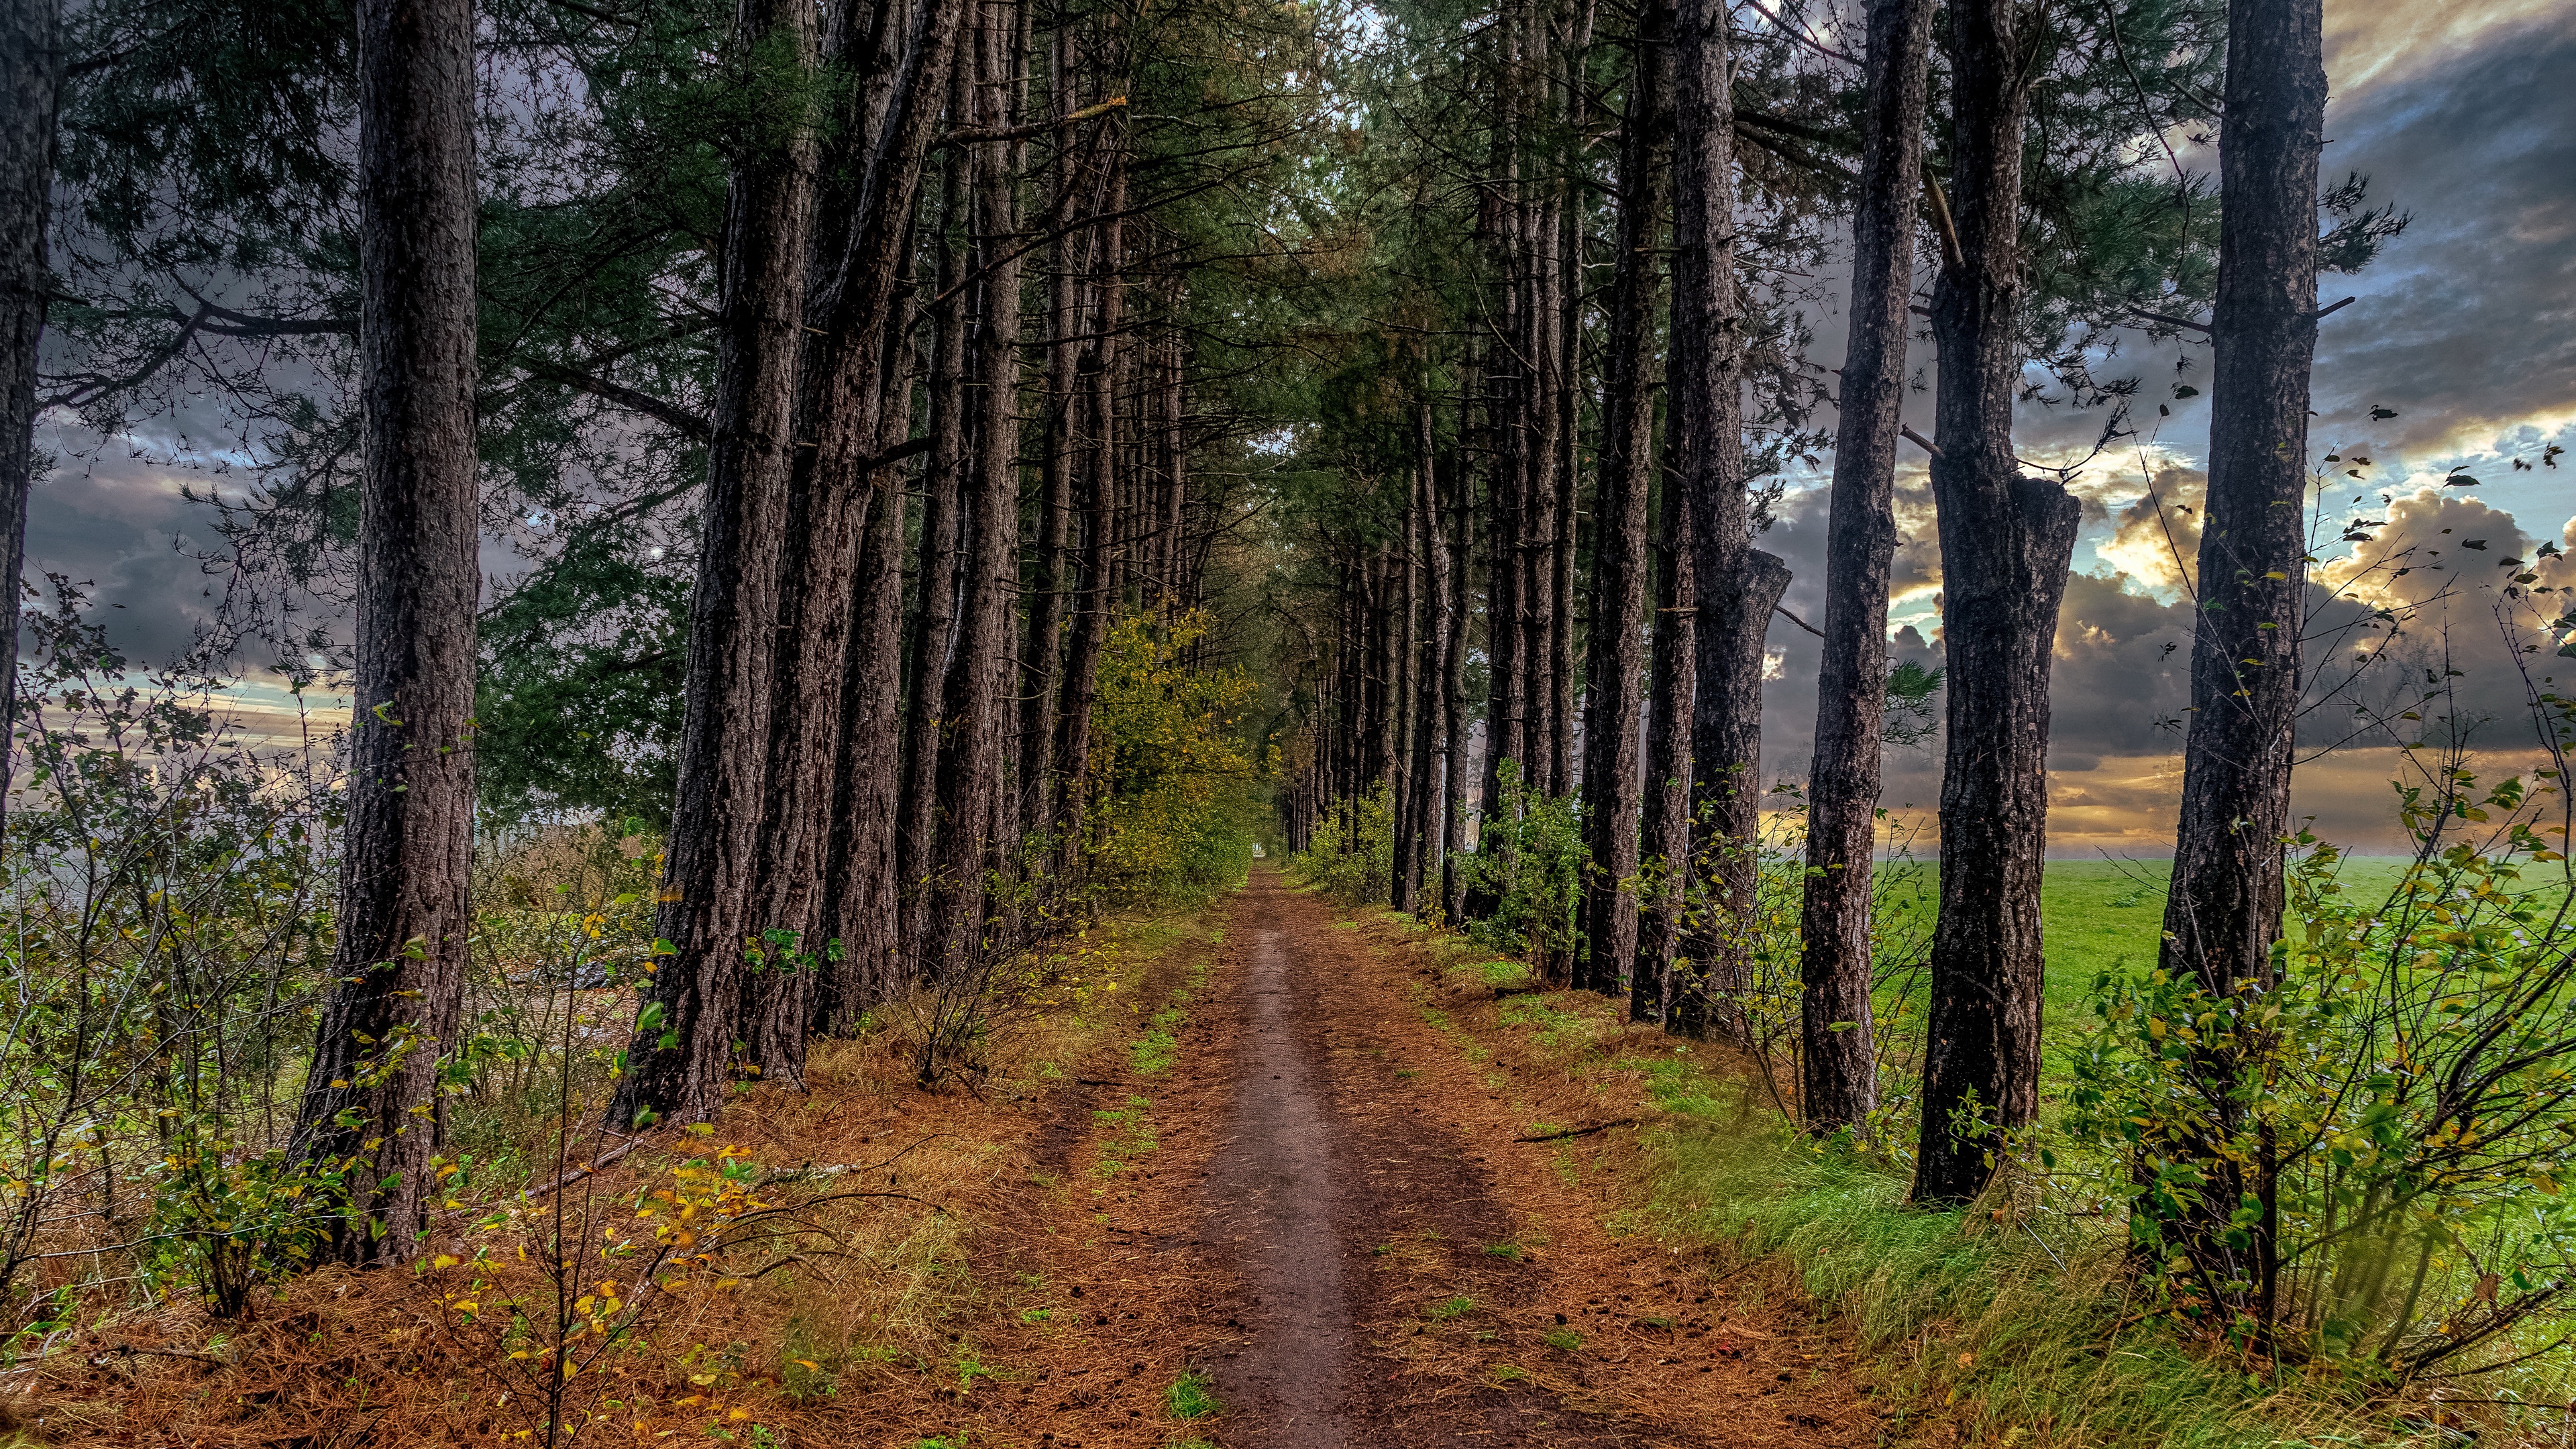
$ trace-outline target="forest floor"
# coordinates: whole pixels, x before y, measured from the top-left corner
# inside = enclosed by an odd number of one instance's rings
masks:
[[[1419,936],[1377,912],[1358,921],[1266,870],[1216,909],[1223,945],[1168,1027],[1169,1047],[1136,1051],[1131,1070],[1078,1078],[1035,1141],[1016,1240],[1024,1331],[980,1348],[992,1377],[900,1443],[1081,1449],[1216,1442],[1230,1449],[1391,1446],[1842,1444],[1872,1442],[1879,1424],[1830,1325],[1725,1283],[1725,1265],[1634,1226],[1634,1144],[1602,1114],[1634,1110],[1638,1094],[1515,1056],[1487,975],[1445,969]],[[1669,1049],[1640,1032],[1639,1052]]]
[[[1626,1029],[1602,997],[1525,990],[1522,970],[1378,908],[1348,912],[1264,869],[1201,913],[1111,924],[1080,944],[1088,988],[1015,1025],[977,1090],[921,1091],[898,1023],[862,1042],[818,1044],[803,1090],[747,1088],[715,1126],[668,1130],[553,1196],[523,1196],[515,1178],[453,1189],[422,1262],[389,1271],[323,1270],[285,1278],[240,1320],[215,1320],[185,1295],[88,1310],[0,1385],[0,1442],[353,1449],[368,1445],[728,1442],[760,1449],[1248,1449],[1868,1444],[1903,1422],[1895,1393],[1871,1398],[1852,1331],[1786,1287],[1781,1273],[1651,1209],[1659,1084],[1736,1082],[1749,1097],[1693,1131],[1761,1131],[1749,1084],[1658,1032]],[[591,1276],[633,1278],[631,1260],[575,1264],[560,1287],[546,1275],[545,1241],[628,1243],[654,1226],[654,1203],[712,1182],[717,1167],[788,1207],[798,1235],[732,1250],[678,1289],[632,1294],[618,1337],[571,1337],[582,1371],[552,1396],[530,1353],[594,1312]]]

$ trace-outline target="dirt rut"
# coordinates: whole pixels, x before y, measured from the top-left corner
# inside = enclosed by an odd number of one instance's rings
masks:
[[[1229,1073],[1233,1098],[1204,1178],[1199,1239],[1234,1290],[1208,1311],[1240,1327],[1199,1347],[1226,1407],[1220,1441],[1237,1449],[1340,1449],[1346,1446],[1866,1443],[1875,1427],[1830,1346],[1797,1314],[1743,1314],[1671,1246],[1607,1233],[1617,1183],[1588,1167],[1583,1144],[1520,1143],[1530,1112],[1584,1111],[1584,1102],[1536,1102],[1469,1037],[1454,1030],[1404,942],[1260,874],[1237,901],[1218,1001],[1219,1039],[1182,1069]]]
[[[1246,1018],[1235,1060],[1237,1086],[1226,1136],[1220,1141],[1208,1182],[1208,1205],[1216,1224],[1208,1237],[1228,1255],[1257,1325],[1250,1354],[1220,1378],[1222,1395],[1238,1406],[1248,1441],[1295,1449],[1337,1449],[1350,1440],[1353,1424],[1348,1394],[1356,1326],[1347,1264],[1349,1213],[1334,1103],[1317,1061],[1311,1024],[1298,1019],[1299,986],[1282,933],[1266,924],[1247,930],[1246,971],[1238,989]]]
[[[1621,1130],[1521,1141],[1636,1113],[1637,1078],[1568,1070],[1523,1050],[1529,1020],[1507,1027],[1490,988],[1438,969],[1419,941],[1373,913],[1359,921],[1263,871],[1216,915],[1224,936],[1179,1014],[1156,1017],[1169,1067],[1095,1063],[1054,1097],[1052,1126],[1037,1133],[1024,1200],[1003,1213],[1016,1281],[981,1344],[995,1375],[952,1397],[939,1442],[1035,1449],[1499,1449],[1503,1446],[1838,1446],[1873,1442],[1878,1424],[1831,1329],[1784,1305],[1752,1306],[1703,1250],[1612,1225],[1631,1217],[1636,1147]],[[1592,1036],[1614,1027],[1586,997],[1545,1008]],[[1177,959],[1150,974],[1138,1018],[1187,984]],[[1664,1049],[1643,1033],[1620,1051]]]

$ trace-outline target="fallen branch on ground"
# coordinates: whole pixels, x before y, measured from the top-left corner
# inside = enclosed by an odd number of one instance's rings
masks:
[[[1584,1127],[1565,1130],[1533,1136],[1518,1137],[1512,1140],[1518,1143],[1541,1143],[1590,1135],[1621,1126],[1635,1125],[1636,1118],[1623,1118]]]

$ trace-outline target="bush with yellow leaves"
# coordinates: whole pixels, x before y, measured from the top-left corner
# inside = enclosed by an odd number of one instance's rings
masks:
[[[1242,878],[1253,852],[1251,788],[1258,770],[1250,750],[1230,732],[1258,687],[1241,669],[1193,667],[1191,650],[1211,626],[1204,612],[1192,612],[1163,628],[1149,614],[1131,614],[1116,626],[1102,651],[1094,716],[1094,746],[1087,770],[1097,804],[1089,815],[1086,857],[1092,883],[1111,901],[1162,905],[1195,903]]]

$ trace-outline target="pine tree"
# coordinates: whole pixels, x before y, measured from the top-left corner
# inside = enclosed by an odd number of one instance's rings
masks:
[[[365,482],[359,540],[354,732],[332,971],[295,1131],[292,1156],[343,1178],[350,1214],[333,1238],[333,1254],[355,1264],[407,1255],[426,1230],[442,1123],[441,1061],[457,1044],[472,918],[468,894],[474,799],[471,746],[478,591],[475,401],[474,21],[470,0],[364,0],[359,6],[358,177]]]

